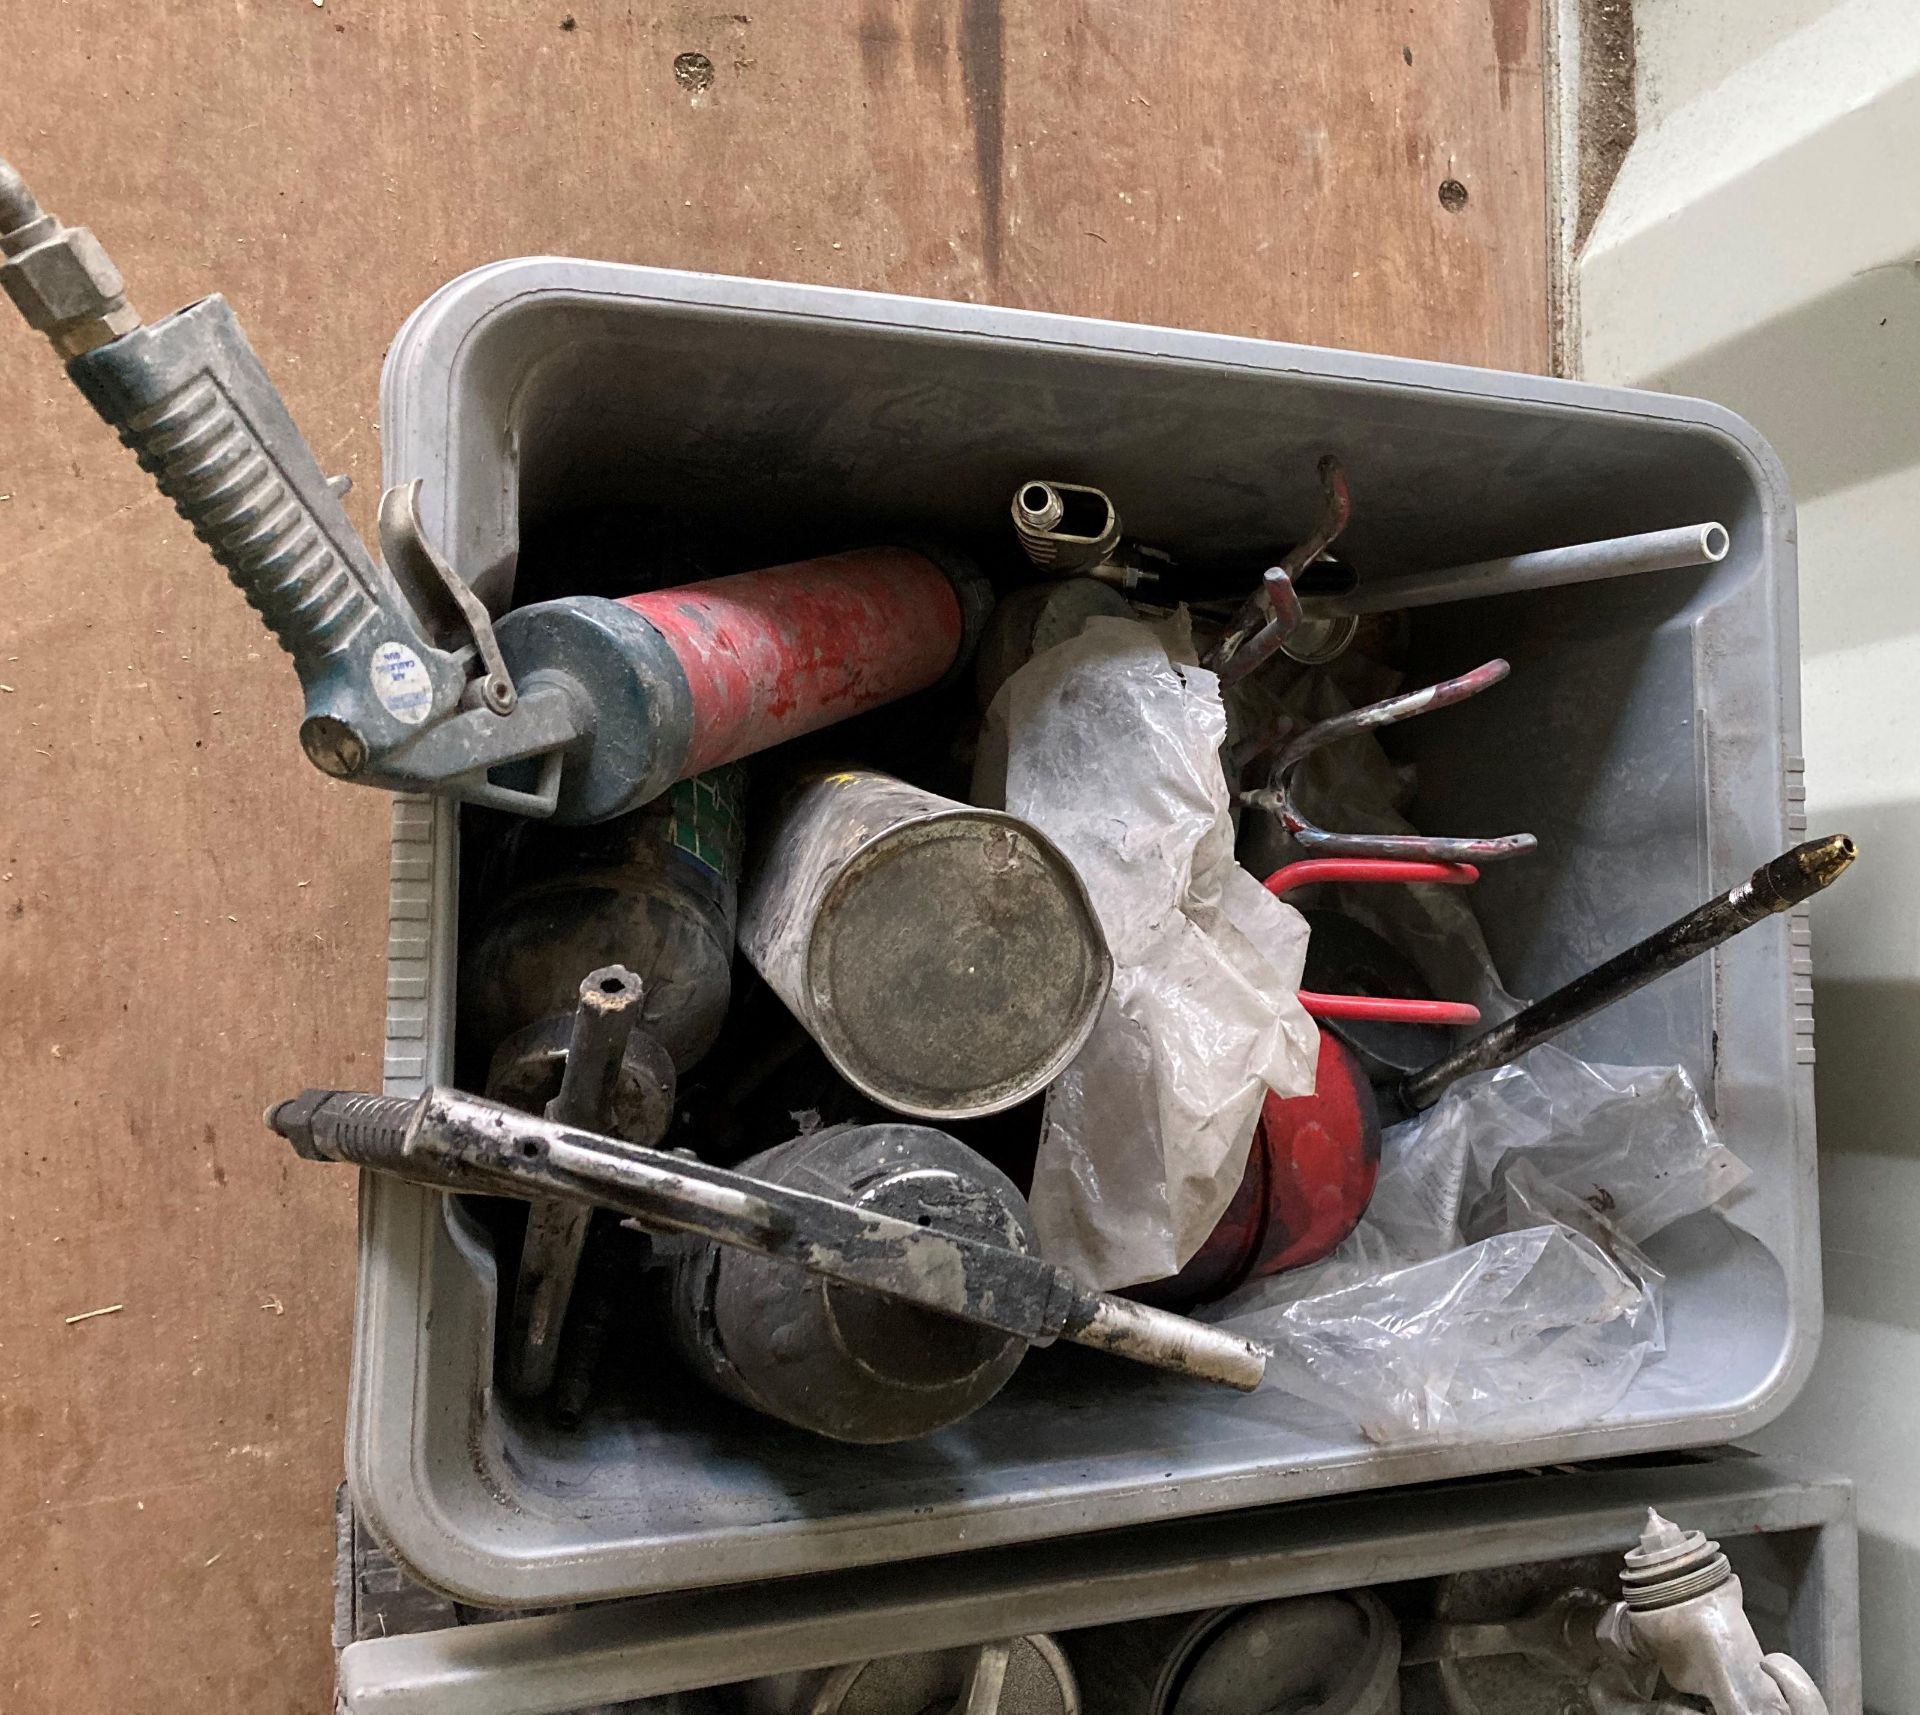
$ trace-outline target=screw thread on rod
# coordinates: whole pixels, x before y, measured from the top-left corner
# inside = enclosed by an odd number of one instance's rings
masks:
[[[310,1090],[269,1110],[266,1119],[270,1128],[293,1144],[298,1153],[310,1159],[350,1162],[371,1166],[392,1166],[404,1151],[405,1141],[419,1103],[411,1098],[358,1092]]]

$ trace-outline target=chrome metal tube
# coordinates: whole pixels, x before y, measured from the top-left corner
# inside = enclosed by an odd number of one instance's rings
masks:
[[[1365,581],[1348,595],[1307,600],[1305,605],[1310,615],[1367,615],[1650,572],[1698,567],[1723,561],[1730,548],[1729,532],[1717,521],[1563,547],[1432,571]]]

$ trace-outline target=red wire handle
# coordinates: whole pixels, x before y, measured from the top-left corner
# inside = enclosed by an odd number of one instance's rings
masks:
[[[1450,1026],[1475,1024],[1481,1020],[1480,1010],[1472,1003],[1351,995],[1331,995],[1302,990],[1297,995],[1304,1009],[1313,1017]]]
[[[1479,879],[1479,869],[1472,864],[1360,858],[1325,858],[1299,860],[1272,873],[1262,885],[1278,897],[1297,887],[1325,882],[1380,883],[1433,883],[1447,885],[1471,885]]]
[[[1269,875],[1263,886],[1277,897],[1297,887],[1319,883],[1430,883],[1468,886],[1480,879],[1478,868],[1469,864],[1386,859],[1328,858],[1300,860]],[[1328,995],[1302,990],[1298,998],[1311,1017],[1451,1026],[1477,1024],[1482,1017],[1478,1008],[1470,1003],[1348,995]]]

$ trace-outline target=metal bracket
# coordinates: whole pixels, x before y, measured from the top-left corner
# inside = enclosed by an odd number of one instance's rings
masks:
[[[1293,773],[1310,755],[1328,745],[1427,712],[1452,706],[1504,680],[1510,664],[1497,658],[1465,674],[1359,708],[1311,726],[1287,741],[1272,769],[1270,787],[1238,792],[1240,802],[1275,813],[1291,836],[1309,855],[1474,864],[1530,853],[1538,844],[1532,834],[1469,838],[1335,832],[1318,827],[1305,816],[1293,797]]]
[[[1316,468],[1323,495],[1322,511],[1312,533],[1265,573],[1260,587],[1249,597],[1201,663],[1220,675],[1223,688],[1248,676],[1285,645],[1307,622],[1294,582],[1344,532],[1352,512],[1348,483],[1337,459],[1329,453],[1319,460]],[[1299,658],[1318,663],[1342,652],[1353,635],[1353,627],[1331,628],[1319,624],[1314,648]]]

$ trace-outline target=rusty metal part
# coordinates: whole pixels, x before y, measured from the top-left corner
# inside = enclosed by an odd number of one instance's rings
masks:
[[[1854,861],[1858,849],[1847,835],[1833,835],[1799,845],[1755,870],[1751,876],[1429,1066],[1406,1077],[1397,1088],[1400,1102],[1410,1112],[1430,1107],[1450,1084],[1465,1076],[1508,1063],[1535,1046],[1707,952],[1768,917],[1785,912],[1831,885]]]
[[[1299,575],[1341,535],[1351,517],[1351,500],[1345,476],[1337,460],[1330,453],[1320,459],[1317,469],[1323,492],[1323,510],[1313,532],[1264,574],[1261,587],[1250,596],[1202,662],[1220,675],[1222,686],[1233,684],[1259,668],[1298,633],[1305,618],[1294,584]],[[1334,635],[1316,636],[1305,658],[1328,660],[1352,637],[1350,624],[1336,647]]]
[[[1012,1376],[1027,1348],[1020,1337],[796,1271],[784,1260],[708,1242],[679,1250],[674,1260],[667,1324],[672,1342],[690,1369],[711,1387],[773,1417],[842,1442],[882,1444],[912,1439],[963,1419],[991,1399]],[[946,1134],[921,1125],[895,1124],[833,1126],[790,1141],[740,1164],[740,1172],[1027,1256],[1038,1248],[1024,1200],[1007,1176]]]
[[[593,1212],[592,1206],[570,1199],[536,1199],[529,1205],[512,1304],[505,1370],[508,1390],[527,1398],[544,1393],[553,1381],[563,1327]],[[640,1013],[643,992],[640,980],[624,967],[610,966],[591,972],[580,984],[578,1004],[572,1017],[559,1091],[545,1106],[545,1118],[590,1131],[609,1127],[628,1045]]]
[[[1421,1698],[1420,1707],[1448,1711],[1450,1715],[1539,1715],[1543,1711],[1587,1710],[1588,1686],[1608,1654],[1594,1633],[1618,1567],[1618,1556],[1605,1553],[1540,1563],[1526,1561],[1448,1575],[1436,1582],[1429,1616],[1407,1625],[1401,1658],[1408,1691]],[[1642,1715],[1653,1715],[1647,1705],[1633,1704]]]
[[[1010,1249],[947,1234],[886,1214],[523,1114],[455,1090],[437,1087],[415,1100],[348,1091],[310,1090],[271,1109],[267,1123],[307,1159],[347,1162],[446,1189],[508,1195],[570,1197],[618,1210],[652,1231],[687,1233],[782,1259],[825,1278],[1018,1336],[1032,1345],[1063,1338],[1184,1375],[1251,1391],[1263,1375],[1267,1348],[1237,1335],[1090,1291],[1065,1270]]]
[[[672,1057],[642,1016],[627,1042],[605,1121],[590,1127],[630,1143],[651,1144],[664,1137],[673,1120],[677,1078]],[[502,1043],[489,1066],[485,1090],[487,1098],[529,1113],[542,1113],[558,1093],[565,1070],[574,1022],[572,1014],[556,1013],[527,1026]]]
[[[1087,1040],[1108,990],[1113,966],[1097,916],[1076,871],[1049,838],[1016,816],[950,801],[868,768],[804,770],[780,793],[743,880],[739,947],[850,1084],[895,1111],[933,1120],[975,1117],[1015,1106],[1055,1078]]]
[[[1010,507],[1015,531],[1031,563],[1050,576],[1085,575],[1128,590],[1157,579],[1159,572],[1142,564],[1143,558],[1166,559],[1164,555],[1136,544],[1123,544],[1121,518],[1106,492],[1086,485],[1032,479],[1017,487]]]
[[[622,1273],[603,1248],[589,1242],[583,1253],[575,1291],[563,1332],[558,1362],[547,1406],[553,1422],[561,1428],[576,1428],[585,1416],[594,1391],[598,1369],[614,1324],[617,1306],[631,1301],[632,1275]],[[651,1245],[644,1235],[627,1235],[639,1246],[643,1259]]]
[[[1511,669],[1504,659],[1496,659],[1458,677],[1383,700],[1321,722],[1294,737],[1281,749],[1269,787],[1241,792],[1241,801],[1276,813],[1296,842],[1312,855],[1474,864],[1522,855],[1535,849],[1537,842],[1531,834],[1471,838],[1341,833],[1318,828],[1301,813],[1292,799],[1291,774],[1307,757],[1330,744],[1458,703],[1502,681]]]
[[[1401,1663],[1407,1667],[1521,1655],[1548,1667],[1562,1667],[1584,1672],[1602,1660],[1602,1650],[1593,1630],[1608,1605],[1607,1598],[1596,1590],[1573,1584],[1550,1595],[1513,1618],[1471,1620],[1438,1618],[1424,1622],[1406,1635]]]

